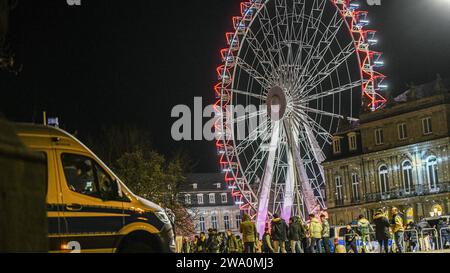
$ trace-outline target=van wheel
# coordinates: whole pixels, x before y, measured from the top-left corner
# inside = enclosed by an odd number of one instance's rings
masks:
[[[131,242],[127,242],[122,248],[120,252],[123,253],[155,253],[155,251],[152,246],[147,243],[143,242],[135,241],[129,241]]]

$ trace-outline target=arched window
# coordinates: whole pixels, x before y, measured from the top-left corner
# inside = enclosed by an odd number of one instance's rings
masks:
[[[389,174],[388,167],[385,165],[383,165],[379,167],[379,176],[380,190],[382,195],[386,195],[390,190],[388,175]]]
[[[427,160],[426,162],[427,170],[428,183],[429,183],[430,190],[437,190],[439,181],[438,180],[438,162],[436,157],[434,156],[430,156]]]
[[[218,226],[217,217],[214,213],[211,217],[211,227],[214,229],[218,229]]]
[[[408,160],[406,161],[404,161],[402,165],[403,181],[403,187],[405,191],[405,193],[410,193],[414,190],[413,177],[412,171],[413,169],[411,162]]]
[[[206,225],[204,216],[200,216],[199,219],[200,230],[201,232],[205,232],[206,230]]]
[[[345,200],[344,199],[343,185],[341,176],[337,176],[335,177],[336,191],[336,199],[337,203],[341,203]]]

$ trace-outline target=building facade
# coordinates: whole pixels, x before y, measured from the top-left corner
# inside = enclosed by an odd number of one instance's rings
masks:
[[[241,221],[241,213],[239,206],[235,205],[235,201],[227,184],[225,183],[223,174],[192,174],[188,175],[186,181],[182,187],[179,196],[179,200],[187,207],[189,212],[193,215],[195,225],[197,233],[206,232],[210,228],[217,229],[220,233],[230,229],[235,233],[238,233]]]
[[[358,123],[349,126],[334,136],[332,154],[327,161],[323,164],[327,182],[327,195],[330,220],[335,226],[350,223],[362,213],[371,219],[375,210],[381,208],[398,207],[410,221],[450,213],[450,95],[443,80],[439,79],[432,83],[414,87],[395,99],[394,103],[379,111],[362,114]]]

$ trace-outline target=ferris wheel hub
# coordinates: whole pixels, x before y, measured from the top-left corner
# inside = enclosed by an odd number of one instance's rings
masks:
[[[285,92],[281,87],[277,86],[275,86],[270,89],[267,95],[267,99],[266,100],[269,117],[270,117],[272,121],[280,121],[285,116],[287,107],[287,100]]]

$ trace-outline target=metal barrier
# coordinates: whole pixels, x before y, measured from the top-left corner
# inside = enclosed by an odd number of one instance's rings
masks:
[[[427,231],[433,231],[434,237],[435,238],[436,238],[437,249],[439,249],[439,243],[438,239],[439,237],[439,233],[437,229],[435,228],[425,228],[421,230],[421,237],[423,241],[424,239],[424,233]],[[426,251],[426,249],[422,249],[422,251]]]
[[[407,237],[409,233],[415,233],[416,235],[417,241],[418,247],[419,245],[419,250],[422,250],[421,247],[420,239],[418,230],[416,229],[408,229],[410,230],[405,230],[404,233],[404,241],[407,242],[406,237]],[[409,239],[408,241],[410,241]]]
[[[442,232],[443,230],[447,230],[450,231],[450,227],[445,227],[447,228],[441,228],[439,232],[441,247],[442,250],[445,249],[444,241],[443,239]],[[448,240],[449,240],[448,236],[449,236],[447,232],[446,244],[447,242],[450,243]]]
[[[346,238],[351,236],[355,238],[355,243],[358,253],[362,253],[361,252],[359,248],[358,242],[362,242],[361,237],[357,234],[352,235],[346,234],[344,236],[344,245],[346,249],[347,254],[348,253],[347,248],[347,242]]]

